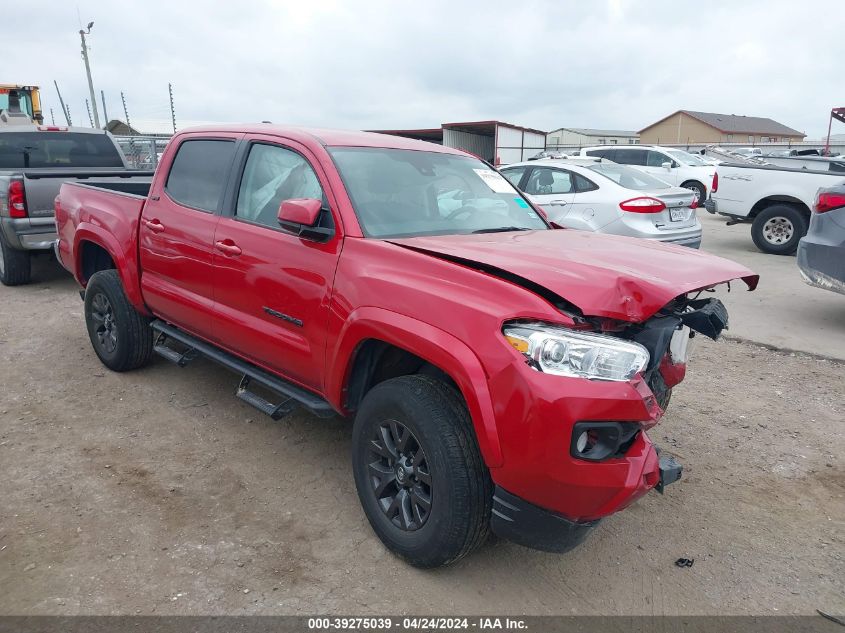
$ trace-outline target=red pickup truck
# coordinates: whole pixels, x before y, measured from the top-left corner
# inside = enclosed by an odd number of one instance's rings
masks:
[[[199,355],[212,359],[242,375],[236,396],[277,419],[300,406],[316,415],[354,418],[352,470],[361,504],[375,532],[389,549],[416,566],[431,567],[454,562],[481,544],[490,531],[528,547],[561,552],[576,546],[601,519],[679,478],[681,466],[654,446],[645,432],[661,418],[673,387],[684,378],[688,343],[695,332],[714,338],[728,325],[724,305],[702,291],[740,277],[753,290],[758,277],[740,265],[702,252],[636,239],[557,229],[507,180],[480,160],[450,148],[379,134],[249,125],[186,130],[171,139],[150,185],[65,183],[56,202],[57,256],[82,286],[87,330],[96,355],[113,371],[126,371],[147,363],[154,351],[183,367]]]

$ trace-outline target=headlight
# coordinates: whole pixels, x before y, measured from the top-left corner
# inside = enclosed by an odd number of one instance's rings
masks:
[[[638,343],[600,334],[580,332],[550,325],[538,323],[505,325],[503,332],[509,343],[532,360],[531,367],[545,373],[598,380],[625,381],[629,380],[646,367],[649,361],[649,353],[646,348]]]

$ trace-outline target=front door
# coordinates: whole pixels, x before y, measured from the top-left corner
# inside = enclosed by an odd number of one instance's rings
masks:
[[[213,236],[219,217],[218,213],[224,190],[234,158],[237,135],[222,135],[213,139],[188,136],[182,140],[169,161],[160,165],[158,169],[167,174],[166,182],[158,181],[145,203],[140,220],[139,235],[140,264],[142,269],[141,284],[146,303],[156,315],[206,339],[212,338],[212,317],[213,297],[212,278]]]
[[[566,217],[572,208],[576,196],[575,189],[575,182],[572,172],[554,167],[537,166],[532,168],[524,187],[524,192],[530,196],[532,200],[546,211],[549,220],[562,226],[566,227]]]
[[[215,333],[220,343],[252,361],[316,391],[322,391],[327,322],[332,283],[340,252],[341,236],[339,217],[333,215],[331,208],[336,208],[324,174],[307,150],[293,142],[282,144],[277,137],[254,137],[248,139],[241,152],[239,184],[216,229],[214,261]],[[278,211],[282,200],[314,197],[325,203],[320,225],[334,228],[334,235],[324,243],[304,239],[283,230],[278,221]]]

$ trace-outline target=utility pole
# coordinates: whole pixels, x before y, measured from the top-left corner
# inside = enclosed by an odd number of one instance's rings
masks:
[[[172,84],[168,83],[169,94],[170,102],[170,106],[172,121],[172,125],[174,134],[176,134],[176,124],[174,104],[172,86]]]
[[[72,121],[69,109],[69,105],[65,105],[66,114],[66,118],[69,126],[73,126]]]
[[[93,122],[91,110],[89,102],[87,98],[85,100],[87,112],[88,112],[89,120],[90,124],[93,129],[94,126],[94,122]]]
[[[97,128],[101,127],[100,126],[95,95],[88,56],[88,51],[85,36],[91,32],[94,22],[92,21],[87,26],[87,30],[80,29],[79,33],[81,37],[82,56],[84,61],[91,100],[93,108],[93,118]]]
[[[62,109],[63,115],[65,116],[67,124],[70,126],[71,124],[69,115],[62,97],[56,80],[54,80],[54,84],[56,88],[59,99]]]
[[[55,126],[55,119],[54,114],[52,106],[50,109],[51,121],[52,125]]]
[[[104,91],[101,90],[101,95],[103,110],[104,122],[105,120],[104,128],[106,128],[108,124],[109,120],[107,113],[106,104],[104,95]]]

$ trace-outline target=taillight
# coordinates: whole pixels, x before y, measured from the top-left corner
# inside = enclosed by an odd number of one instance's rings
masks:
[[[845,207],[845,194],[828,192],[820,192],[817,198],[815,206],[815,212],[822,213],[841,207]]]
[[[67,127],[53,126],[42,126],[44,125],[36,127],[40,131],[67,131],[68,129]]]
[[[618,206],[624,211],[639,213],[658,213],[666,209],[665,203],[655,198],[647,197],[639,197],[621,202]]]
[[[27,218],[27,211],[25,198],[24,185],[22,180],[11,180],[8,189],[8,194],[9,216],[13,218]]]
[[[698,208],[699,204],[699,200],[697,196],[695,197],[694,197],[692,202],[689,208],[694,210]]]
[[[719,181],[718,176],[718,172],[714,172],[711,188],[711,193],[716,193],[718,190],[718,185]]]

